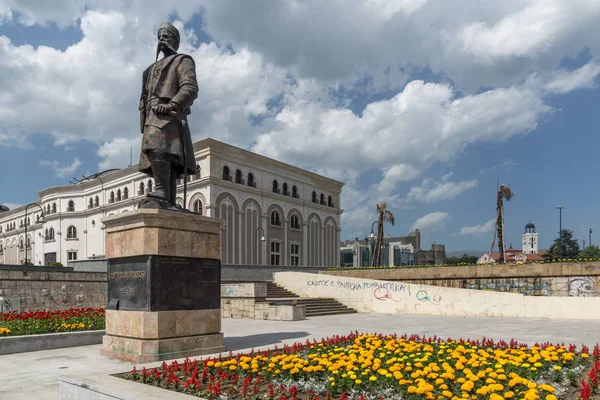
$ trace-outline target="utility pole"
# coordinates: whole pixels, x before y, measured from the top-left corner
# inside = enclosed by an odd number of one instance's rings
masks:
[[[589,237],[588,246],[591,246],[592,245],[591,238],[591,237],[593,230],[592,228],[589,228]]]
[[[562,210],[567,207],[563,205],[561,206],[555,206],[555,208],[559,210],[559,257],[562,257]]]
[[[582,240],[583,245],[582,250],[584,250],[585,249],[585,245],[586,241],[584,240]]]

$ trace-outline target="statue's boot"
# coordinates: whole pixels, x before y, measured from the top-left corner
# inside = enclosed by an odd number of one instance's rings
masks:
[[[147,195],[147,197],[140,202],[139,208],[176,209],[175,205],[173,185],[174,179],[172,179],[173,173],[171,162],[160,159],[156,159],[151,161],[151,167],[155,182],[155,187],[153,191]]]

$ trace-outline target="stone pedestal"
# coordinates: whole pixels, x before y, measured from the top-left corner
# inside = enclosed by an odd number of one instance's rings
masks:
[[[103,338],[102,355],[135,363],[145,363],[221,352],[225,350],[221,331],[220,254],[220,232],[224,221],[191,213],[151,209],[141,209],[102,219],[106,233],[106,256],[108,260],[108,304],[106,314],[106,334]]]

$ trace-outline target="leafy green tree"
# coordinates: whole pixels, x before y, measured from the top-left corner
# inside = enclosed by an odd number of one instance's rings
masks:
[[[600,246],[591,245],[580,251],[579,256],[581,258],[600,258]]]
[[[456,265],[460,263],[460,258],[453,256],[446,258],[446,264],[449,265]]]
[[[556,238],[546,254],[545,253],[544,258],[548,259],[561,258],[578,258],[580,250],[577,240],[573,239],[573,232],[564,228],[561,232],[562,240],[560,238]]]
[[[470,256],[466,254],[462,254],[464,255],[459,259],[459,262],[463,263],[472,264],[476,263],[479,257],[475,256]]]

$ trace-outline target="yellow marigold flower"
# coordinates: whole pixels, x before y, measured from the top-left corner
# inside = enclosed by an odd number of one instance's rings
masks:
[[[553,369],[557,371],[561,370],[562,368],[563,367],[556,365],[558,366],[554,366]]]
[[[501,396],[495,393],[493,393],[491,394],[489,399],[492,400],[501,400],[505,399]]]
[[[542,384],[537,387],[541,390],[543,390],[549,392],[554,392],[555,390],[555,388],[547,384]]]
[[[354,381],[356,385],[358,385],[362,384],[362,381],[359,379],[357,379]]]
[[[377,377],[376,376],[372,376],[368,379],[372,382],[377,381]]]
[[[557,397],[554,395],[550,394],[546,396],[545,399],[548,400],[557,400]]]
[[[504,397],[505,399],[509,399],[514,397],[514,393],[515,392],[509,391],[505,393],[504,392]]]
[[[583,353],[582,352],[581,357],[585,359],[589,358],[589,355],[587,353]]]
[[[417,387],[413,386],[409,386],[408,389],[408,393],[417,393]]]
[[[450,391],[446,390],[445,389],[442,393],[443,396],[447,398],[451,398],[452,397],[452,393]]]

